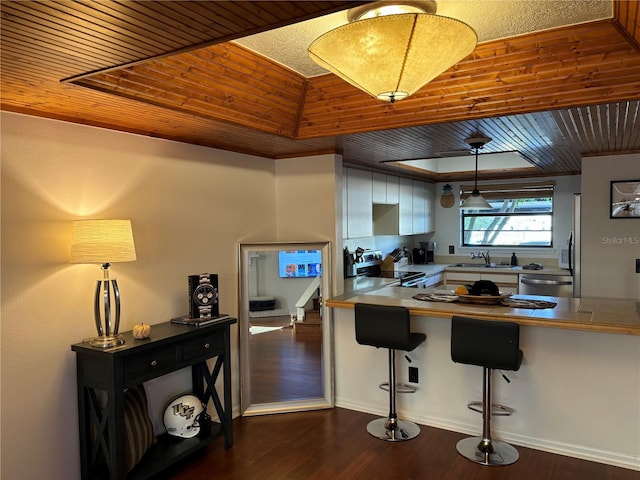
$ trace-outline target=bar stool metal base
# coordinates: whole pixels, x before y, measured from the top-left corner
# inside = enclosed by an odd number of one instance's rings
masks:
[[[519,452],[511,445],[505,442],[492,440],[488,442],[481,437],[469,437],[459,441],[456,446],[457,451],[463,456],[469,460],[479,464],[493,466],[501,466],[513,464],[519,459]]]
[[[412,439],[416,437],[420,434],[420,429],[418,425],[412,422],[404,420],[394,420],[390,418],[379,418],[368,423],[367,428],[368,433],[377,438],[382,440],[394,442],[404,441]]]

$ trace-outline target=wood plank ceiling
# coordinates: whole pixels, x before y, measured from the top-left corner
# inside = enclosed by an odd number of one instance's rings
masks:
[[[614,0],[614,18],[483,43],[470,55],[408,99],[392,105],[371,98],[331,74],[307,78],[233,43],[229,40],[337,11],[363,2],[328,1],[230,2],[163,1],[159,2],[66,0],[41,2],[2,1],[1,10],[2,109],[241,152],[275,159],[336,152],[342,154],[346,163],[408,175],[391,161],[431,157],[438,152],[465,149],[464,139],[478,131],[494,139],[484,150],[488,152],[519,150],[534,162],[536,175],[579,174],[581,156],[640,152],[640,1]],[[471,171],[458,174],[410,174],[428,181],[469,180]],[[508,178],[516,174],[503,170],[483,175],[487,178]]]

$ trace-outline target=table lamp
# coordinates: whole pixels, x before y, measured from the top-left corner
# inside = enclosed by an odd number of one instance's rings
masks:
[[[73,230],[71,248],[71,263],[95,263],[100,264],[103,271],[103,280],[97,280],[94,303],[94,315],[98,336],[90,340],[91,345],[103,348],[108,348],[125,343],[123,338],[118,333],[120,317],[120,295],[116,279],[109,279],[109,270],[111,263],[132,261],[136,261],[136,255],[130,220],[80,220],[73,222]],[[112,295],[116,314],[112,316]],[[104,320],[101,314],[101,303],[104,309]]]

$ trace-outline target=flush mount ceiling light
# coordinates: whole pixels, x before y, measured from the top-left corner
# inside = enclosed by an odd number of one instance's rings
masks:
[[[463,202],[461,206],[462,209],[471,209],[475,210],[486,209],[491,209],[492,207],[480,193],[477,187],[478,169],[478,151],[486,144],[491,141],[491,138],[479,136],[475,136],[467,139],[464,141],[468,144],[475,150],[475,173],[474,188],[470,196],[467,197]]]
[[[456,19],[435,15],[436,5],[435,0],[425,1],[376,2],[351,10],[349,16],[350,23],[330,31],[316,39],[308,48],[309,55],[314,62],[377,99],[392,102],[406,98],[471,53],[477,44],[477,34],[470,26]]]

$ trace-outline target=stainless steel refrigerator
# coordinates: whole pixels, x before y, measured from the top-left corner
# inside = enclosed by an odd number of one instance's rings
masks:
[[[581,193],[575,193],[573,200],[573,210],[572,229],[569,240],[569,270],[573,278],[573,297],[580,297],[581,293]]]

